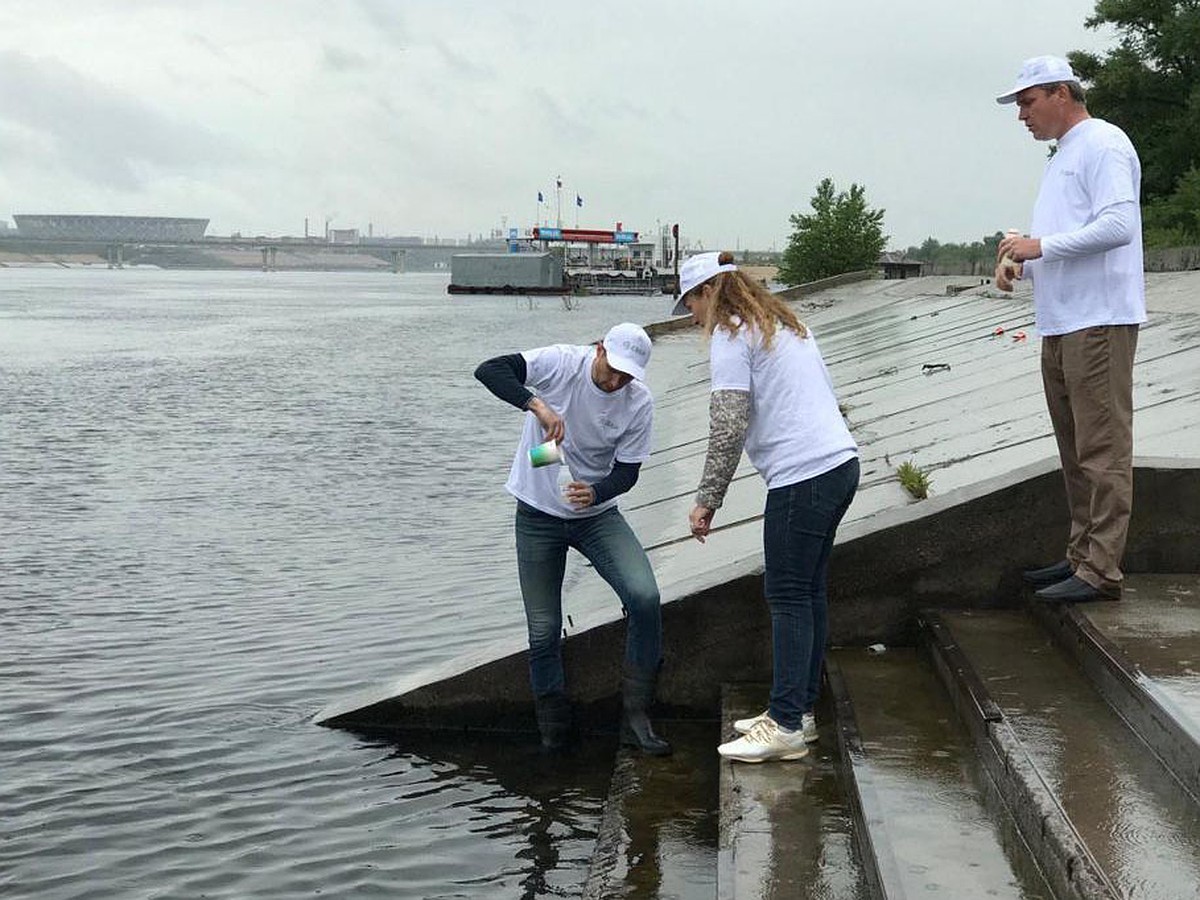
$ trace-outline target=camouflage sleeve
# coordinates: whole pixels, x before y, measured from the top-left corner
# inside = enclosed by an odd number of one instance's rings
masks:
[[[709,443],[702,477],[698,488],[695,502],[699,505],[711,509],[720,508],[727,489],[739,462],[744,444],[749,421],[750,407],[750,396],[748,392],[737,390],[718,390],[711,393]]]

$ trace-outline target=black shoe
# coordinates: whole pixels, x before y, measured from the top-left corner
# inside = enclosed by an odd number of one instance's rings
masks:
[[[1025,582],[1038,588],[1054,585],[1072,576],[1074,571],[1068,560],[1065,559],[1046,567],[1023,570],[1022,575]]]
[[[1120,598],[1104,592],[1073,575],[1059,583],[1048,586],[1036,591],[1034,596],[1040,600],[1055,602],[1087,602],[1101,600],[1116,600]]]

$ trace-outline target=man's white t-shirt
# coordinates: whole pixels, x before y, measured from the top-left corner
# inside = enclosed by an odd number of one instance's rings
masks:
[[[1036,328],[1045,336],[1061,335],[1095,326],[1137,324],[1146,321],[1140,206],[1141,165],[1129,138],[1118,127],[1091,117],[1076,124],[1058,141],[1057,150],[1047,164],[1033,213],[1030,235],[1042,239],[1042,258],[1025,262],[1024,277],[1033,278]],[[1107,211],[1117,214],[1124,226],[1111,236],[1094,223]]]
[[[596,353],[595,346],[556,345],[523,352],[527,371],[525,384],[565,420],[565,435],[562,448],[574,480],[593,485],[611,472],[614,462],[641,463],[649,458],[652,444],[653,398],[648,386],[635,379],[611,394],[602,390],[592,381],[591,372]],[[583,518],[593,516],[617,504],[619,497],[580,510],[564,500],[557,478],[559,466],[532,467],[528,451],[545,440],[543,428],[533,413],[526,413],[522,436],[505,486],[511,495],[541,511],[562,518]]]
[[[857,455],[857,447],[840,411],[831,380],[811,329],[805,339],[788,329],[777,328],[769,350],[763,346],[761,332],[742,323],[736,335],[718,327],[712,334],[710,353],[712,390],[737,390],[750,392],[751,409],[745,447],[746,453],[770,489],[787,486],[826,473]]]

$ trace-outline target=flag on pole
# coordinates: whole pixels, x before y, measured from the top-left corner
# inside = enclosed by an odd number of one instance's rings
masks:
[[[560,176],[556,178],[556,185],[557,189],[561,189],[562,185],[561,176]]]
[[[538,191],[537,198],[539,204],[544,202],[544,199],[542,191]]]
[[[576,200],[577,207],[581,207],[584,205],[582,199],[577,193]]]

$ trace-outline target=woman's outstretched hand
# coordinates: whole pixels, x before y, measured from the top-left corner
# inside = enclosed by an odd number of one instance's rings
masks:
[[[696,504],[689,515],[689,523],[692,536],[703,544],[711,528],[712,521],[715,510]]]

